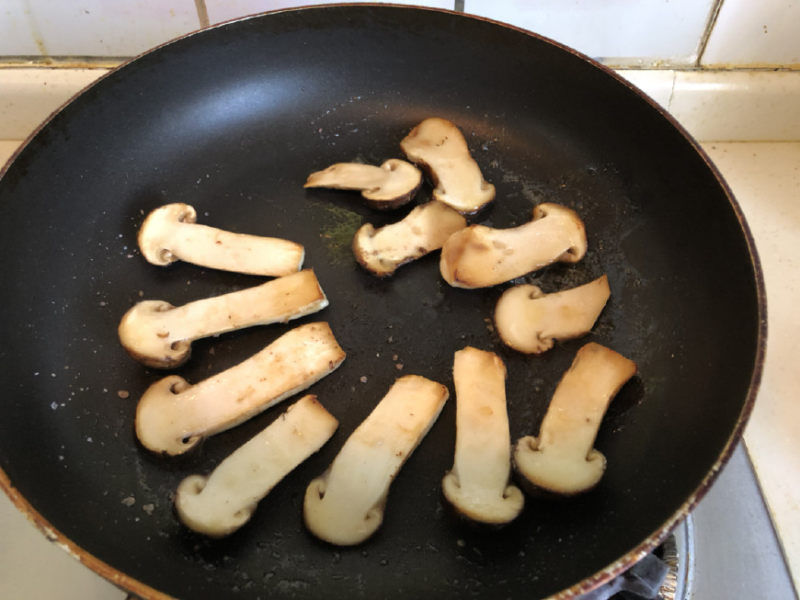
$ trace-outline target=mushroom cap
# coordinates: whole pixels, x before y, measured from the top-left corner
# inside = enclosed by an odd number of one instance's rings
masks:
[[[532,486],[531,491],[544,492],[562,496],[572,496],[588,491],[597,485],[602,478],[606,467],[606,457],[599,451],[593,448],[583,460],[576,460],[571,452],[560,452],[558,447],[548,448],[546,452],[539,451],[540,440],[533,436],[526,436],[519,439],[514,448],[513,457],[516,470],[524,476],[520,480],[523,485]]]
[[[191,340],[177,340],[168,345],[164,344],[162,337],[167,337],[169,332],[158,332],[152,336],[150,325],[151,316],[157,313],[164,313],[177,308],[168,302],[157,300],[146,300],[137,303],[123,315],[118,328],[118,336],[123,347],[134,359],[150,367],[162,369],[178,367],[187,361],[191,354]]]
[[[422,172],[413,165],[400,159],[390,159],[378,166],[356,163],[337,163],[309,175],[303,187],[310,188],[320,187],[325,188],[360,191],[368,206],[378,210],[390,210],[405,205],[413,199],[422,184]]]
[[[534,207],[532,214],[534,222],[545,217],[557,217],[561,225],[561,230],[567,233],[570,245],[566,251],[556,259],[558,262],[575,263],[579,261],[585,256],[588,246],[584,222],[573,209],[554,203],[543,203]]]
[[[172,254],[166,242],[171,236],[175,223],[196,223],[196,211],[192,206],[182,203],[172,203],[160,207],[152,211],[145,219],[138,233],[138,244],[143,256],[148,262],[160,266],[165,266],[179,259]]]

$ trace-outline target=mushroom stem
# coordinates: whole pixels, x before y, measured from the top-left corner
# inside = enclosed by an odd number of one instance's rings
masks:
[[[220,537],[230,534],[248,521],[261,500],[289,473],[326,443],[337,429],[338,422],[318,401],[316,396],[309,394],[297,401],[267,427],[224,459],[208,476],[192,475],[183,480],[176,491],[175,506],[179,517],[183,523],[193,530],[211,537]]]
[[[135,423],[137,437],[144,446],[153,452],[176,455],[187,452],[203,438],[231,428],[287,398],[307,388],[336,369],[345,358],[345,353],[338,344],[328,324],[323,321],[300,326],[284,334],[255,355],[233,367],[195,385],[191,385],[182,377],[174,375],[163,378],[150,386],[143,395],[137,407]]]
[[[507,229],[496,229],[480,225],[472,225],[453,234],[443,245],[440,262],[440,270],[444,279],[453,287],[470,288],[489,287],[524,275],[557,261],[574,263],[584,257],[587,247],[584,225],[575,212],[558,204],[544,203],[534,207],[532,220],[519,227]]]
[[[444,495],[460,514],[473,521],[496,525],[507,523],[517,517],[524,505],[524,497],[518,488],[509,484],[511,465],[511,446],[505,394],[506,367],[496,354],[467,347],[455,353],[453,372],[457,401],[456,420],[457,429],[454,464],[451,471],[446,474],[442,483]]]
[[[311,314],[326,307],[329,303],[312,269],[309,269],[271,280],[261,285],[214,297],[200,300],[176,307],[164,301],[152,300],[137,303],[123,316],[118,329],[120,341],[131,356],[149,366],[157,368],[170,368],[180,365],[190,357],[191,341],[251,326],[285,322]]]
[[[595,343],[588,343],[579,350],[571,366],[559,383],[541,425],[538,437],[526,436],[517,441],[514,452],[514,459],[517,470],[533,486],[558,494],[574,495],[592,488],[598,483],[604,473],[606,462],[605,456],[593,447],[602,419],[611,400],[625,383],[636,373],[636,364],[613,350]]]
[[[304,249],[302,245],[284,239],[235,233],[203,225],[196,224],[196,211],[192,206],[181,203],[174,203],[157,208],[147,216],[140,229],[138,239],[140,250],[147,261],[161,267],[180,260],[215,269],[265,276],[282,276],[300,270],[304,259]]]
[[[310,483],[306,491],[304,505],[304,520],[309,530],[319,538],[337,545],[355,545],[370,537],[381,525],[390,485],[403,465],[436,420],[449,395],[445,386],[417,375],[411,375],[398,378],[386,395],[348,439],[327,471]]]

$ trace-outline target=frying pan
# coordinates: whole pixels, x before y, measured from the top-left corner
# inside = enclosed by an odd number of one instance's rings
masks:
[[[765,335],[764,290],[752,239],[731,193],[699,147],[666,113],[613,73],[574,51],[527,32],[463,15],[407,7],[330,6],[273,13],[229,23],[170,43],[114,71],[69,103],[29,140],[0,180],[2,319],[0,453],[3,489],[38,525],[100,574],[143,597],[221,598],[348,597],[570,597],[599,585],[653,549],[705,493],[733,449],[752,406],[763,359]],[[512,439],[536,431],[558,380],[586,339],[569,341],[536,358],[505,349],[490,326],[493,307],[504,287],[472,291],[451,288],[440,279],[436,255],[403,267],[390,279],[378,280],[358,267],[349,250],[350,237],[361,223],[388,224],[405,213],[373,213],[347,192],[302,189],[306,174],[338,161],[379,162],[400,155],[398,143],[415,124],[431,115],[450,119],[461,128],[487,179],[497,186],[497,202],[476,220],[499,228],[522,224],[539,201],[559,202],[580,212],[588,230],[589,252],[578,265],[555,265],[524,278],[554,292],[608,273],[613,296],[589,338],[636,360],[640,373],[617,395],[595,441],[609,463],[599,487],[567,502],[528,497],[525,512],[504,530],[482,530],[452,517],[441,499],[440,480],[452,463],[455,434],[454,398],[393,483],[382,529],[359,548],[336,548],[318,541],[301,524],[305,485],[322,470],[399,374],[417,373],[452,386],[452,352],[466,345],[496,351],[508,367],[507,391]],[[136,444],[132,428],[137,398],[162,374],[130,360],[115,339],[119,317],[141,297],[181,303],[257,284],[256,277],[217,272],[181,263],[163,269],[147,264],[136,249],[136,232],[146,212],[169,201],[195,205],[201,222],[236,231],[285,237],[303,243],[331,306],[303,321],[327,320],[349,356],[340,369],[311,388],[341,423],[332,441],[272,490],[245,528],[214,542],[183,529],[172,512],[171,497],[183,476],[208,471],[283,411],[282,405],[208,441],[193,455],[172,461],[150,454]],[[296,323],[252,329],[194,343],[192,359],[177,371],[193,383],[245,359]]]

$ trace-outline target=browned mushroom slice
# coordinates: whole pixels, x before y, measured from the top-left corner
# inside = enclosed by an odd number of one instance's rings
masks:
[[[529,284],[515,286],[505,291],[497,303],[494,317],[496,329],[503,342],[510,347],[523,353],[538,354],[546,351],[553,347],[555,340],[563,340],[575,338],[585,335],[591,330],[604,307],[610,295],[607,275],[586,284],[556,293],[544,294],[537,286]]]
[[[444,495],[460,515],[477,522],[494,525],[502,525],[516,518],[524,506],[524,498],[520,490],[509,482],[511,467],[510,450],[511,446],[505,394],[506,367],[496,354],[467,347],[455,353],[453,372],[457,403],[455,460],[452,468],[445,476],[442,483]]]
[[[291,330],[245,361],[193,386],[178,375],[167,376],[153,384],[147,389],[138,403],[135,422],[136,434],[141,443],[152,452],[174,455],[185,453],[202,439],[235,426],[287,398],[307,388],[336,369],[345,358],[345,354],[337,342],[328,324],[323,321],[303,325]]]
[[[595,343],[588,343],[579,350],[571,366],[558,384],[540,428],[539,437],[527,436],[518,440],[514,449],[515,470],[534,488],[557,494],[570,496],[587,491],[599,482],[605,470],[606,462],[605,456],[593,447],[600,424],[610,402],[620,389],[636,373],[636,364],[613,350]]]
[[[300,269],[304,259],[304,249],[302,245],[284,239],[235,233],[203,225],[196,224],[196,213],[194,207],[181,203],[174,203],[157,208],[148,215],[140,228],[138,242],[142,254],[148,262],[160,266],[165,266],[180,259],[194,264],[211,268],[257,275],[274,276],[287,275]]]
[[[466,221],[458,212],[437,201],[432,201],[416,207],[401,221],[376,229],[369,223],[362,226],[356,233],[353,240],[353,250],[357,260],[367,270],[380,277],[391,276],[398,267],[440,248],[452,233],[466,226]]]
[[[474,214],[494,199],[496,190],[493,185],[485,181],[479,167],[471,155],[465,139],[458,127],[451,122],[441,118],[429,118],[417,125],[401,142],[401,148],[411,161],[420,165],[427,171],[436,186],[433,192],[433,198],[450,206],[462,214]]]
[[[440,268],[443,278],[454,287],[469,288],[489,287],[519,277],[555,262],[577,262],[585,255],[587,244],[584,225],[575,212],[558,204],[544,203],[534,207],[532,220],[519,227],[507,229],[496,229],[480,225],[473,225],[455,233],[446,241],[442,249]]]
[[[283,322],[309,315],[326,307],[329,303],[313,271],[307,270],[271,280],[261,285],[214,297],[199,300],[177,307],[164,301],[150,300],[137,303],[124,315],[118,328],[118,334],[122,345],[132,357],[151,367],[160,368],[173,368],[185,362],[190,357],[191,341],[251,326]]]
[[[320,539],[339,545],[355,545],[370,537],[381,525],[390,485],[402,466],[436,420],[448,397],[448,391],[445,386],[417,375],[410,375],[398,378],[386,395],[348,439],[327,471],[310,483],[306,491],[304,503],[304,521],[309,530]]]
[[[228,456],[208,476],[192,475],[184,479],[178,487],[175,502],[176,511],[181,521],[193,530],[211,537],[221,537],[232,533],[248,521],[261,500],[290,472],[319,449],[335,432],[338,422],[318,401],[315,395],[306,395],[291,406],[267,427]]]
[[[360,191],[367,205],[378,210],[387,210],[397,208],[407,203],[414,198],[422,183],[422,173],[413,165],[400,159],[389,159],[379,166],[356,163],[338,163],[308,176],[304,188],[327,188]]]

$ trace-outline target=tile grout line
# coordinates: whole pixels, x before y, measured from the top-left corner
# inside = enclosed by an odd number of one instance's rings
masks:
[[[210,26],[210,21],[206,4],[204,0],[194,0],[195,7],[201,28],[206,28]]]
[[[724,0],[714,0],[714,3],[710,12],[707,23],[699,42],[697,57],[694,64],[695,68],[701,68],[701,63],[707,47],[710,38],[717,21],[721,9],[724,2]]]

